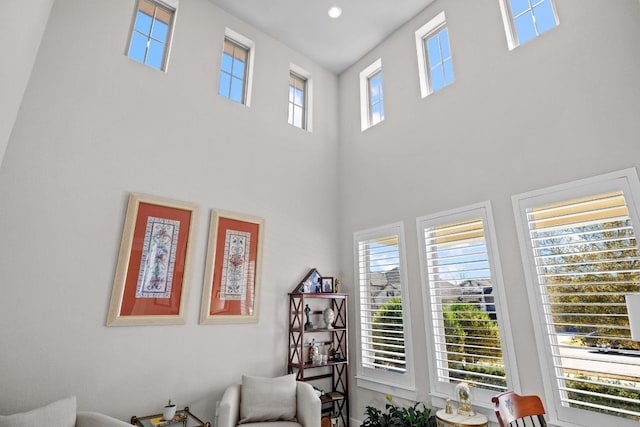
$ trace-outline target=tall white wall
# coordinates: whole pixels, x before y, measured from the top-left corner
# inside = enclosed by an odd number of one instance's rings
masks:
[[[353,283],[352,232],[403,220],[405,227],[410,300],[419,399],[429,402],[428,378],[425,337],[416,225],[416,217],[488,200],[492,203],[520,378],[523,392],[543,394],[536,349],[510,195],[624,168],[640,166],[640,82],[640,6],[636,0],[588,2],[577,0],[555,1],[560,21],[559,27],[514,50],[508,51],[498,1],[438,0],[341,75],[339,81],[340,100],[341,262],[345,285]],[[446,13],[456,78],[454,84],[422,100],[420,94],[414,32],[442,10]],[[358,73],[378,58],[383,58],[385,121],[361,133]],[[382,402],[381,396],[355,387],[351,416],[361,420],[366,404]]]
[[[181,1],[168,73],[158,72],[124,56],[136,1],[63,0],[55,2],[0,172],[0,414],[25,410],[76,393],[80,409],[100,411],[123,419],[155,412],[170,398],[179,405],[192,404],[198,414],[213,421],[214,405],[225,387],[240,380],[243,373],[266,376],[286,373],[288,293],[313,266],[326,275],[335,275],[337,238],[337,77],[311,61],[202,0]],[[185,326],[105,327],[128,193],[137,192],[192,202],[200,206]],[[198,325],[198,317],[203,283],[207,232],[210,207],[263,217],[266,221],[259,323],[244,325]],[[216,95],[225,25],[256,42],[255,72],[251,107],[241,106]],[[312,134],[287,125],[287,92],[290,61],[310,72],[314,81],[314,122]],[[3,36],[12,37],[12,29],[1,29]]]
[[[0,50],[3,54],[2,66],[0,66],[0,115],[0,164],[1,164],[11,131],[36,57],[41,38],[45,28],[53,0],[31,0],[29,1],[11,1],[3,2],[3,10],[0,19]]]

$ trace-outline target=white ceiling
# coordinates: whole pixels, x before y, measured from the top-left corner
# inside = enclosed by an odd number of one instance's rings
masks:
[[[387,37],[391,33],[427,7],[434,0],[239,0],[208,0],[220,8],[259,29],[293,49],[303,53],[308,57],[337,74],[342,72]],[[331,5],[339,5],[343,11],[341,18],[333,19],[328,16],[327,11]]]

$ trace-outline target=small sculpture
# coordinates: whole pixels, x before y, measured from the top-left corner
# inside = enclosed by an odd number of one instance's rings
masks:
[[[304,324],[304,328],[305,330],[312,329],[313,327],[313,325],[309,318],[309,317],[311,310],[308,304],[306,304],[304,310],[304,312],[306,316],[306,323]]]
[[[450,402],[451,400],[451,399],[447,397],[446,399],[445,412],[447,414],[453,414],[453,410]]]
[[[323,312],[323,319],[326,325],[327,330],[328,329],[334,329],[333,324],[335,317],[334,311],[330,308],[332,307],[327,307]]]

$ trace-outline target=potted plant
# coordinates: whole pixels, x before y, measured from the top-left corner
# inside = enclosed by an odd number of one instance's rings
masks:
[[[436,427],[435,415],[431,415],[431,409],[426,407],[423,403],[419,402],[409,407],[404,407],[394,404],[391,396],[387,394],[386,399],[385,410],[381,410],[371,406],[367,406],[365,412],[365,418],[360,427]]]
[[[163,413],[163,419],[168,421],[173,419],[175,417],[176,411],[176,405],[172,403],[170,399],[169,399],[168,404],[164,406]]]

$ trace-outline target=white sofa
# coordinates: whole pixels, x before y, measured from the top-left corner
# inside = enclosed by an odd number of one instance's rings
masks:
[[[100,413],[92,412],[76,412],[76,397],[72,396],[26,412],[9,415],[0,415],[0,427],[32,427],[37,426],[60,427],[132,427],[127,423]]]
[[[218,413],[217,427],[235,427],[239,425],[243,427],[320,427],[321,421],[321,401],[310,384],[296,381],[293,375],[286,376],[272,379],[243,376],[243,384],[235,384],[226,389],[220,402]]]

